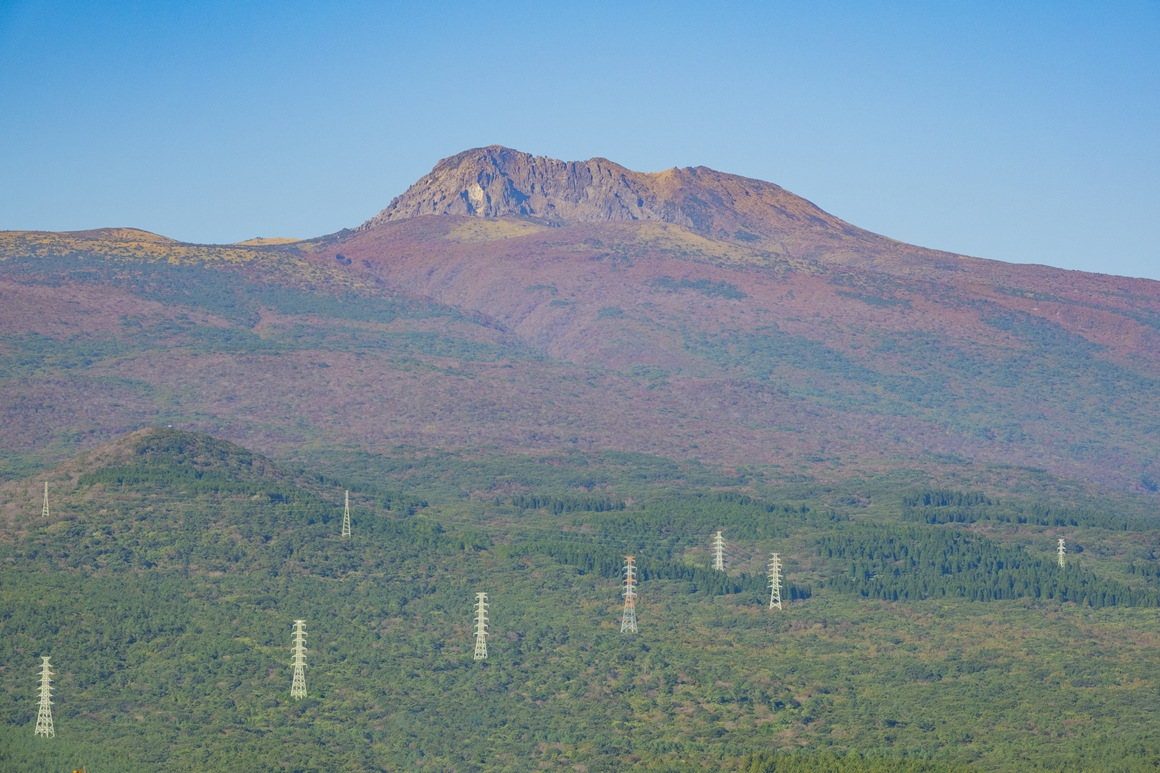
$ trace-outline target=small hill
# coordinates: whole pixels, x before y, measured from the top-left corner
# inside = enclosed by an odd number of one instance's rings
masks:
[[[132,433],[83,456],[66,467],[87,468],[88,475],[112,469],[120,469],[140,471],[165,469],[179,471],[182,476],[202,479],[208,476],[237,482],[270,481],[285,483],[290,476],[267,459],[236,444],[207,435],[168,428],[147,428]]]
[[[34,478],[9,482],[0,487],[0,529],[22,529],[31,515],[38,514],[46,482],[50,493],[50,520],[57,521],[93,511],[90,505],[100,502],[106,493],[116,492],[113,497],[120,500],[130,493],[135,499],[196,497],[205,494],[252,494],[262,491],[274,492],[279,499],[287,498],[296,489],[291,475],[262,456],[232,443],[202,434],[165,428],[149,428],[136,431],[89,451]]]
[[[264,457],[230,442],[203,434],[166,428],[146,428],[135,431],[88,451],[29,481],[11,482],[0,486],[0,491],[8,491],[17,485],[34,485],[38,482],[75,488],[81,478],[113,470],[133,470],[140,471],[166,469],[180,471],[179,475],[200,478],[209,475],[239,481],[262,479],[283,482],[290,477]]]
[[[67,235],[77,239],[96,241],[108,241],[137,242],[159,244],[180,244],[177,240],[137,228],[101,228],[97,229],[67,232]]]
[[[295,571],[336,537],[335,529],[342,516],[343,487],[319,475],[295,475],[245,448],[207,435],[164,428],[140,430],[91,451],[38,477],[0,486],[0,544],[22,546],[63,571],[101,574],[146,568],[200,572]],[[397,539],[400,527],[395,515],[414,512],[421,502],[364,486],[351,499],[359,514],[360,534]],[[40,513],[45,481],[49,487],[50,515],[46,521]],[[333,561],[327,571],[349,571],[356,563]]]

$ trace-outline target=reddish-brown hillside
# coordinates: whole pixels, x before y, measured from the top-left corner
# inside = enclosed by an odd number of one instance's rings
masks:
[[[607,448],[829,476],[919,467],[936,471],[1013,464],[1148,493],[1160,479],[1160,283],[967,258],[906,245],[854,228],[776,186],[701,169],[640,175],[603,160],[569,164],[490,147],[450,158],[357,231],[296,243],[203,247],[115,232],[107,234],[0,234],[0,311],[3,393],[0,410],[12,470],[159,421],[214,433],[274,455],[487,448],[536,453]]]

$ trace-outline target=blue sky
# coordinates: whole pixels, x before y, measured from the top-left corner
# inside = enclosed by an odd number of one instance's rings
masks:
[[[0,1],[0,229],[72,230],[105,226],[135,226],[193,242],[229,242],[257,236],[313,236],[356,225],[378,211],[443,157],[492,142],[567,160],[603,156],[643,172],[696,164],[776,182],[852,223],[904,241],[984,257],[1160,279],[1160,2],[1058,3],[610,3],[78,2]]]

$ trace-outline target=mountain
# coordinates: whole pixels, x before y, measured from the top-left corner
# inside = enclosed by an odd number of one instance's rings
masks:
[[[365,230],[387,223],[429,215],[462,215],[485,218],[516,217],[558,226],[582,223],[651,222],[678,224],[704,237],[765,249],[778,254],[810,257],[850,250],[878,253],[898,244],[845,223],[807,201],[771,183],[725,174],[703,167],[667,170],[659,173],[637,173],[601,157],[582,162],[566,162],[527,154],[499,146],[488,146],[445,159],[377,215],[359,228]]]
[[[419,217],[456,215],[483,218],[514,218],[555,227],[591,223],[669,223],[711,240],[738,245],[769,256],[815,260],[876,268],[894,273],[936,273],[994,269],[1006,266],[906,244],[853,226],[804,199],[772,183],[721,172],[703,166],[671,169],[655,173],[636,172],[601,157],[575,163],[537,156],[496,145],[469,150],[443,160],[384,209],[356,229],[362,232],[385,224]]]
[[[232,245],[185,244],[129,227],[70,233],[0,232],[0,770],[153,771],[178,764],[203,771],[588,769],[909,771],[1154,770],[1160,757],[1154,650],[1160,635],[1160,415],[1160,283],[957,256],[896,242],[852,227],[776,186],[699,168],[640,175],[602,160],[569,164],[488,147],[449,159],[364,226],[305,240],[255,239]],[[57,738],[34,738],[37,663],[52,656]],[[290,624],[308,620],[307,700],[289,698]],[[639,632],[620,632],[624,555],[637,557]],[[474,660],[474,597],[489,593],[489,658]],[[783,560],[782,609],[771,609],[766,574],[772,552]],[[726,572],[710,569],[709,539],[720,531],[727,542]],[[354,532],[339,530],[348,491]]]
[[[1096,486],[1153,497],[1160,480],[1160,362],[1160,283],[969,258],[906,245],[855,228],[774,185],[698,168],[643,175],[602,160],[563,163],[493,146],[453,156],[360,228],[298,242],[265,241],[222,246],[181,244],[128,228],[67,234],[0,233],[0,328],[4,477],[18,476],[128,431],[160,422],[222,436],[279,458],[326,466],[442,453],[540,455],[634,452],[788,479],[888,475],[900,470],[939,480],[1038,486],[1036,475],[1050,474],[1055,486]]]

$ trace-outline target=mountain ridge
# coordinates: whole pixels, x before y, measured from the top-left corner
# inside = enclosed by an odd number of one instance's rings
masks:
[[[554,225],[607,222],[663,222],[686,227],[702,236],[798,257],[814,257],[821,251],[835,252],[855,244],[876,254],[900,243],[847,223],[774,183],[721,172],[702,166],[670,169],[654,173],[636,172],[600,156],[586,161],[561,161],[494,145],[465,151],[441,160],[433,169],[356,230],[364,231],[386,223],[427,215],[463,215],[488,218],[514,216]],[[812,244],[800,237],[803,231],[810,235]]]
[[[1160,283],[956,256],[877,238],[878,252],[859,248],[859,231],[807,223],[777,245],[707,237],[688,226],[659,220],[614,220],[584,197],[567,165],[495,148],[445,159],[423,197],[397,198],[390,220],[301,242],[250,246],[166,244],[111,230],[102,241],[63,234],[0,232],[0,345],[5,353],[0,415],[8,429],[9,476],[115,435],[163,420],[226,437],[280,459],[304,446],[325,454],[331,443],[373,453],[398,447],[446,450],[488,447],[519,453],[612,449],[727,465],[778,465],[790,475],[876,474],[899,466],[926,470],[952,457],[966,464],[1024,466],[1150,495],[1160,474],[1153,402],[1160,397]],[[539,163],[576,201],[563,202],[591,221],[508,215],[413,213],[398,202],[433,203],[449,188],[439,176],[474,174],[505,152],[511,165]],[[681,176],[671,171],[638,177],[658,189]],[[492,176],[498,204],[512,181]],[[803,221],[781,219],[766,230],[792,226]],[[684,177],[727,179],[694,170]],[[443,209],[468,200],[443,197]],[[595,169],[623,169],[601,159]]]

